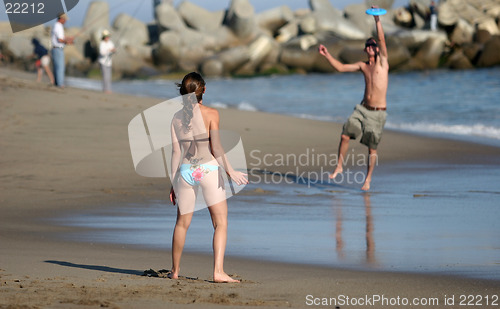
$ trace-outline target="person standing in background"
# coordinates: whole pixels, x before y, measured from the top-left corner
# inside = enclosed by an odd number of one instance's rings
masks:
[[[431,1],[430,8],[429,6],[430,12],[430,25],[431,31],[436,31],[437,29],[437,9],[435,1]]]
[[[64,48],[67,44],[73,44],[73,37],[65,37],[64,29],[64,25],[69,17],[64,13],[60,13],[51,33],[52,55],[53,64],[55,79],[55,85],[59,87],[64,88],[65,69],[65,65]]]
[[[111,89],[112,71],[112,56],[116,51],[115,45],[110,39],[110,33],[108,30],[104,30],[102,34],[102,38],[101,42],[99,46],[99,59],[98,59],[100,66],[102,75],[103,91],[106,93],[112,93]]]
[[[49,66],[50,64],[50,58],[48,54],[48,50],[40,43],[38,39],[34,38],[32,39],[32,43],[34,46],[34,56],[38,59],[36,60],[37,74],[37,82],[41,82],[42,78],[43,71],[44,69],[49,78],[52,85],[54,85],[54,77],[51,70]]]

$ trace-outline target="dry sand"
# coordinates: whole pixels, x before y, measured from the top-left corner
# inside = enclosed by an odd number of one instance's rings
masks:
[[[443,297],[455,295],[456,305],[460,295],[487,295],[500,294],[500,282],[430,275],[352,271],[330,268],[250,260],[226,257],[225,269],[228,273],[242,279],[242,284],[211,284],[212,257],[198,254],[184,254],[182,274],[190,279],[173,280],[140,276],[144,270],[170,268],[170,252],[126,246],[61,241],[58,237],[75,228],[55,226],[45,219],[90,208],[118,207],[127,203],[159,199],[167,201],[169,184],[166,179],[144,178],[134,173],[128,143],[127,124],[137,113],[162,101],[154,98],[141,98],[116,94],[111,95],[71,88],[62,90],[33,82],[34,75],[1,69],[0,77],[0,308],[183,308],[188,305],[195,308],[232,307],[306,307],[306,296],[324,297],[384,295],[389,298],[438,298],[439,305],[419,306],[430,308],[456,308],[464,306],[445,306]],[[341,125],[262,113],[251,113],[228,109],[220,111],[222,128],[238,131],[241,135],[247,152],[258,149],[265,153],[300,153],[313,146],[318,154],[336,152]],[[382,163],[400,160],[431,160],[464,163],[476,162],[498,164],[500,148],[415,136],[387,131],[379,151]],[[378,303],[367,308],[406,308]],[[361,146],[355,145],[356,151],[365,151]],[[360,308],[343,305],[339,308]]]

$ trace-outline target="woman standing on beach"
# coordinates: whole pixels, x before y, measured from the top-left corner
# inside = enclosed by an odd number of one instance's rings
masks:
[[[176,223],[172,241],[172,268],[169,277],[175,279],[179,278],[180,262],[188,228],[191,222],[195,207],[197,188],[201,188],[210,213],[214,229],[213,243],[214,259],[214,269],[213,276],[214,282],[239,282],[226,274],[223,269],[223,264],[227,238],[227,207],[226,194],[222,177],[222,166],[231,179],[239,185],[248,183],[247,174],[234,170],[228,161],[221,143],[219,133],[219,115],[217,110],[203,105],[203,95],[206,89],[204,79],[197,73],[193,72],[186,75],[179,86],[180,93],[183,97],[183,108],[174,115],[171,128],[172,142],[171,177],[173,186],[170,195],[171,201],[178,206]]]

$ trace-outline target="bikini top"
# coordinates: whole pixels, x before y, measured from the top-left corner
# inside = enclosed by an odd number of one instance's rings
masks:
[[[190,144],[186,153],[185,157],[189,160],[196,154],[196,142],[199,142],[210,141],[210,138],[205,138],[201,139],[189,139],[179,140],[179,142],[190,142]]]

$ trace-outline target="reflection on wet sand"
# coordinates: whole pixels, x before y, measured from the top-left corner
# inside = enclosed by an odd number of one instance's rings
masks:
[[[375,240],[373,236],[374,226],[372,213],[371,208],[370,193],[364,193],[363,198],[365,210],[366,226],[365,234],[366,244],[366,264],[372,266],[377,264],[375,253]],[[339,199],[335,201],[336,223],[335,228],[336,250],[337,256],[339,260],[343,260],[345,257],[344,246],[345,248],[345,243],[342,236],[342,226],[343,222],[342,211],[342,201]]]

